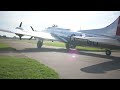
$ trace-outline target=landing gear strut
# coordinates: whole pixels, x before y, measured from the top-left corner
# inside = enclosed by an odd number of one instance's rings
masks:
[[[71,48],[75,48],[76,46],[75,42],[75,38],[72,37],[76,35],[74,34],[73,34],[68,38],[68,42],[66,44],[66,49],[69,50]]]
[[[110,56],[111,55],[111,51],[110,50],[106,50],[106,52],[105,52],[107,56]]]
[[[41,48],[43,44],[43,40],[39,40],[37,43],[37,48]]]
[[[75,48],[77,46],[71,43],[66,43],[66,49],[69,50],[71,48]]]

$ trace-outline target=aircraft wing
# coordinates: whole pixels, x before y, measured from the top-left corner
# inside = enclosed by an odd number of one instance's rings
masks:
[[[9,30],[4,29],[0,29],[0,31],[11,33],[15,33]]]
[[[44,32],[38,32],[32,31],[30,32],[21,30],[17,30],[15,29],[14,31],[2,29],[0,29],[0,31],[5,32],[17,34],[21,34],[27,36],[31,36],[40,38],[45,39],[52,40],[56,40],[50,33]]]

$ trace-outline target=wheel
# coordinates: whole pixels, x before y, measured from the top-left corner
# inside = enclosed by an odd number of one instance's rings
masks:
[[[69,43],[66,43],[66,49],[69,50],[70,48]]]
[[[111,51],[110,50],[106,50],[106,55],[109,56],[111,55]]]
[[[75,49],[76,47],[76,45],[72,44],[71,43],[71,48]]]
[[[43,44],[43,40],[39,40],[37,43],[37,48],[41,48],[41,47]]]
[[[75,48],[76,46],[76,45],[68,43],[66,43],[66,49],[69,50],[71,48]]]

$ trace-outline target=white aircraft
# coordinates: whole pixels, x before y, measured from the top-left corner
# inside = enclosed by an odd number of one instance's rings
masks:
[[[33,37],[39,38],[38,39],[37,45],[38,49],[39,47],[40,49],[43,44],[43,41],[46,40],[57,41],[55,40],[60,41],[66,43],[66,47],[67,49],[71,48],[75,48],[78,45],[84,45],[96,47],[106,48],[106,55],[111,55],[111,51],[112,49],[116,49],[120,48],[120,15],[113,23],[106,27],[100,29],[88,30],[81,30],[77,32],[70,31],[70,29],[67,29],[59,28],[55,25],[54,25],[51,27],[49,27],[42,31],[35,31],[32,27],[31,25],[31,27],[32,31],[24,31],[24,29],[20,26],[22,26],[22,22],[21,22],[19,27],[16,27],[14,31],[4,29],[0,29],[0,31],[11,33],[13,33],[19,36],[20,40],[22,39],[21,37],[25,35],[27,36],[31,36],[31,37],[29,40]]]

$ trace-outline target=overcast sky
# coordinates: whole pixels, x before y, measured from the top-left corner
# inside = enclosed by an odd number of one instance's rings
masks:
[[[27,31],[31,30],[30,26],[33,26],[34,29],[38,31],[43,30],[48,27],[52,26],[54,24],[58,25],[58,27],[63,28],[72,29],[70,30],[76,31],[82,29],[82,30],[89,29],[95,29],[104,27],[110,24],[116,19],[120,16],[120,11],[0,11],[0,28],[11,29],[12,31],[15,27],[19,26],[20,22],[24,22],[23,23],[22,27],[26,30],[24,31],[29,30]],[[0,32],[0,35],[15,36],[15,34],[11,34]]]

